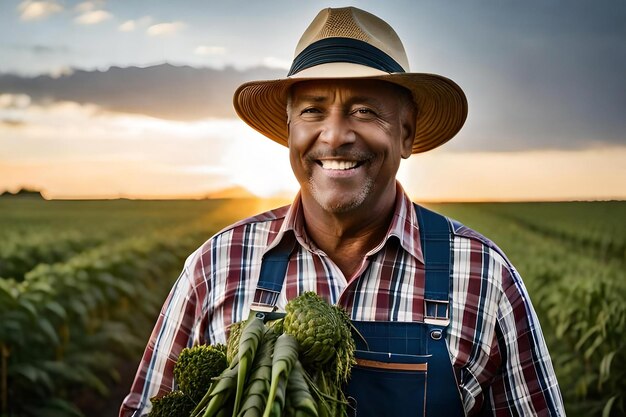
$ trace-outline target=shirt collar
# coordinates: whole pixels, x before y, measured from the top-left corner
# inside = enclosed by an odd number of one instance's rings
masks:
[[[377,252],[383,248],[389,239],[393,236],[397,238],[402,248],[424,265],[424,259],[421,244],[417,215],[413,204],[398,181],[396,183],[396,198],[394,215],[387,233],[381,244],[376,247],[367,254],[370,255]]]
[[[369,252],[366,256],[370,256],[380,251],[386,244],[392,236],[396,237],[403,248],[406,251],[423,264],[424,260],[421,244],[417,217],[414,206],[406,193],[398,182],[395,183],[397,188],[394,215],[386,235],[382,242]],[[288,235],[295,236],[299,244],[308,250],[315,253],[320,251],[315,244],[308,236],[305,228],[300,193],[298,193],[286,214],[284,220],[276,237],[269,246],[266,251],[276,246]]]

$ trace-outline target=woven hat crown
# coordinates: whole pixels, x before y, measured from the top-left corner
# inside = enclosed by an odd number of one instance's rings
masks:
[[[388,55],[400,65],[405,72],[409,72],[409,66],[407,56],[403,45],[399,37],[392,27],[383,20],[372,14],[354,7],[336,8],[326,8],[318,14],[301,37],[296,47],[294,56],[298,56],[310,45],[323,39],[332,38],[347,38],[361,41],[370,44]]]

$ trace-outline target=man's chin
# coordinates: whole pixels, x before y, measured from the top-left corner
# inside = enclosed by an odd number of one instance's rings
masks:
[[[360,192],[344,193],[333,195],[328,192],[317,192],[313,190],[312,196],[320,207],[329,213],[338,214],[345,214],[359,209],[363,206],[369,191],[367,188],[363,188]]]
[[[345,214],[353,211],[359,208],[360,205],[358,201],[344,202],[322,202],[318,201],[318,203],[326,212],[336,214]]]

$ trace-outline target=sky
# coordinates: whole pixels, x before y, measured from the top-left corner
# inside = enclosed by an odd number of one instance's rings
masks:
[[[57,0],[1,0],[0,9],[0,192],[25,187],[40,189],[47,198],[193,198],[213,195],[224,189],[244,190],[259,196],[293,196],[298,187],[289,167],[287,150],[255,132],[237,118],[231,106],[233,90],[244,81],[285,77],[297,40],[321,8],[352,5],[376,14],[393,26],[405,45],[412,72],[436,73],[452,79],[463,88],[469,103],[468,121],[456,137],[438,149],[403,160],[398,176],[405,189],[416,201],[485,201],[625,199],[626,191],[626,2],[620,0],[580,1],[532,0],[414,1],[332,1],[324,2],[260,1]]]

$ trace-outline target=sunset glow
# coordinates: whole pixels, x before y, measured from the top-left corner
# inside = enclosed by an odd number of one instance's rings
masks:
[[[12,190],[25,186],[44,190],[47,198],[202,198],[220,190],[238,187],[260,197],[287,196],[294,195],[298,188],[289,165],[287,149],[261,136],[236,119],[205,120],[194,122],[174,122],[142,116],[121,115],[102,111],[94,106],[82,106],[75,103],[61,103],[47,108],[27,104],[10,110],[13,116],[25,121],[23,126],[0,125],[0,133],[4,138],[19,134],[20,140],[11,142],[3,149],[13,154],[12,161],[0,159],[0,186]],[[426,154],[412,156],[401,165],[399,180],[414,199],[425,201],[441,201],[618,199],[624,197],[624,179],[626,175],[626,147],[563,151],[477,152],[446,151],[445,147]]]

